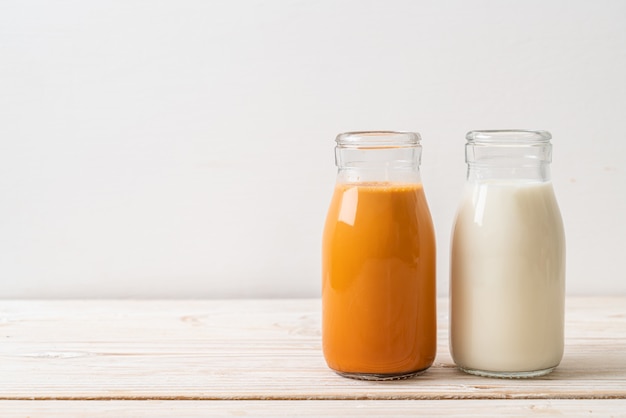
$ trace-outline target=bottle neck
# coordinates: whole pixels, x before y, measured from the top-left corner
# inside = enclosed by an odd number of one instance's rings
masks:
[[[339,134],[336,139],[335,158],[338,169],[337,182],[344,183],[420,183],[419,167],[421,156],[420,135],[415,132],[381,131],[359,131]]]
[[[493,181],[546,182],[550,181],[551,143],[532,144],[523,144],[519,143],[511,144],[492,143],[488,144],[480,143],[467,143],[466,147],[467,177],[467,181]]]
[[[551,180],[550,167],[548,163],[538,164],[532,166],[528,165],[512,166],[505,167],[481,164],[476,164],[468,163],[467,177],[467,181],[473,182],[490,181],[496,181],[500,180],[505,181],[536,182],[548,182]]]
[[[337,182],[344,183],[421,183],[419,167],[421,159],[421,146],[416,145],[411,146],[367,147],[346,147],[336,146],[335,151],[335,158],[338,169]]]

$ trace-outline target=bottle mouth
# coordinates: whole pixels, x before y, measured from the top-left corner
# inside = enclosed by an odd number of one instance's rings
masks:
[[[420,133],[415,132],[393,131],[358,131],[341,133],[336,138],[337,147],[379,148],[419,146],[421,139]]]
[[[466,137],[468,144],[472,143],[477,144],[508,145],[541,145],[550,143],[552,137],[549,131],[541,130],[507,129],[509,130],[473,130],[467,133]]]

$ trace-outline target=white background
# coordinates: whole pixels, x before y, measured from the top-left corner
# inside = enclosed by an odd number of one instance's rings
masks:
[[[423,138],[423,178],[438,236],[438,294],[447,295],[449,234],[465,178],[464,135],[470,129],[527,128],[551,130],[554,147],[553,179],[566,227],[568,250],[568,294],[626,294],[626,1],[398,1],[205,1],[0,1],[0,297],[312,297],[320,295],[320,235],[334,180],[333,140],[337,133],[350,130],[388,129],[419,131]]]

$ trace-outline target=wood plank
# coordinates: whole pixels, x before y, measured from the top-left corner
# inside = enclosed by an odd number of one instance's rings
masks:
[[[512,380],[490,379],[466,375],[455,368],[448,352],[446,300],[439,300],[439,341],[437,363],[423,375],[410,380],[391,382],[362,382],[339,377],[327,369],[320,351],[320,300],[93,301],[0,301],[0,400],[96,399],[107,400],[277,400],[496,399],[626,399],[626,298],[569,298],[567,304],[565,357],[560,367],[548,376],[532,380]]]
[[[101,418],[112,417],[199,417],[231,417],[235,416],[280,417],[289,416],[342,418],[348,416],[408,417],[421,416],[472,417],[541,417],[557,415],[571,417],[577,416],[594,417],[626,417],[626,400],[457,400],[351,401],[225,401],[0,401],[0,415],[4,418],[36,418],[97,417]]]

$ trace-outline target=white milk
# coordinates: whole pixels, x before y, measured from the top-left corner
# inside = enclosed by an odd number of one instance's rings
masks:
[[[498,374],[511,374],[544,370],[556,367],[562,358],[563,342],[565,260],[565,243],[562,221],[551,182],[490,181],[468,183],[457,216],[452,238],[450,295],[451,299],[451,353],[456,364],[463,369],[476,372],[494,372]]]

